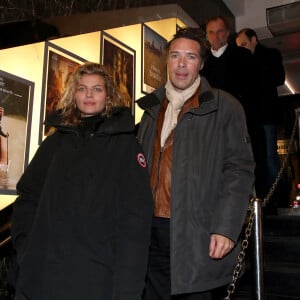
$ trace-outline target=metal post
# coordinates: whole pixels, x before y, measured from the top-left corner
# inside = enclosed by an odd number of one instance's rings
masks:
[[[263,300],[264,298],[264,281],[263,277],[264,273],[263,262],[263,254],[262,221],[262,201],[259,199],[255,199],[254,204],[254,215],[255,213],[254,222],[254,251],[255,257],[254,261],[255,289],[255,299],[259,300]]]

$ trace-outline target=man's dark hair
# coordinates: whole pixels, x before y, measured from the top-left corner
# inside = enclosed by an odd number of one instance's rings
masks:
[[[193,40],[197,42],[199,42],[198,43],[200,47],[200,56],[204,62],[208,55],[208,52],[210,48],[209,44],[202,29],[201,28],[187,27],[188,28],[183,28],[178,30],[174,35],[172,39],[168,42],[166,46],[166,50],[168,51],[172,42],[177,39],[181,38]]]
[[[212,16],[214,17],[210,17],[206,22],[206,26],[204,27],[207,27],[207,24],[211,22],[212,21],[217,21],[218,19],[222,20],[227,30],[230,30],[230,24],[229,22],[225,17],[221,16]]]
[[[252,29],[248,28],[244,28],[242,29],[238,32],[237,36],[241,34],[242,33],[244,33],[250,40],[252,37],[256,37],[256,38],[258,42],[258,38],[256,32]]]

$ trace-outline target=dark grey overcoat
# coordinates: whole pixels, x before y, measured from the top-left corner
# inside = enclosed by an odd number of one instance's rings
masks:
[[[170,255],[171,271],[171,294],[190,293],[204,291],[226,284],[231,281],[233,271],[240,248],[238,243],[232,252],[220,260],[211,259],[208,254],[210,234],[215,233],[228,237],[234,241],[238,241],[245,218],[250,197],[252,193],[254,178],[254,162],[243,109],[239,102],[232,95],[220,90],[212,89],[206,80],[202,76],[199,99],[200,105],[191,109],[179,119],[174,134],[172,164],[170,239],[171,251]],[[145,111],[139,128],[138,137],[142,144],[151,169],[152,147],[155,135],[156,121],[161,101],[165,98],[165,89],[163,88],[140,99],[138,103]]]

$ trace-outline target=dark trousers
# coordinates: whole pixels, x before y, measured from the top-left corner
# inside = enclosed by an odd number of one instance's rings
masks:
[[[145,288],[143,298],[143,300],[204,300],[223,299],[221,298],[215,298],[212,291],[188,294],[170,295],[170,288],[171,284],[170,275],[170,228],[169,219],[163,218],[158,218],[154,217],[153,219],[151,241],[148,268]]]

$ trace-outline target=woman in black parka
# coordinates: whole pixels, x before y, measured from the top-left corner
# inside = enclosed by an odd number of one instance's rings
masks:
[[[146,161],[134,134],[134,123],[129,109],[123,106],[121,98],[103,67],[99,64],[88,62],[78,67],[69,80],[60,104],[60,109],[48,117],[44,125],[56,128],[55,132],[44,140],[17,185],[18,196],[14,204],[12,223],[12,240],[17,253],[18,271],[16,289],[16,300],[111,300],[137,300],[141,298],[146,270],[152,212],[152,197],[149,185]]]

